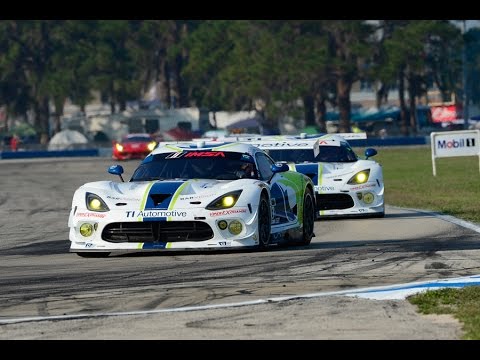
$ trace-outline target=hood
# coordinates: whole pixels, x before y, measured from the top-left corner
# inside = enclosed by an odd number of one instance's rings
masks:
[[[170,209],[174,206],[176,209],[181,208],[203,208],[223,193],[231,190],[240,189],[242,184],[246,180],[237,180],[229,182],[209,179],[194,179],[190,180],[175,180],[131,182],[120,183],[111,181],[104,181],[94,182],[86,184],[80,188],[82,195],[86,192],[92,192],[99,196],[104,200],[111,210],[116,208],[155,209]]]

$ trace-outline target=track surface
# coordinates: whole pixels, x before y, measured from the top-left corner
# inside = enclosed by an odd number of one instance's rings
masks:
[[[315,237],[310,246],[273,249],[267,252],[252,252],[133,254],[112,256],[106,259],[85,259],[69,252],[67,221],[74,189],[88,181],[115,179],[106,170],[114,161],[100,158],[5,160],[0,162],[0,339],[458,339],[461,335],[460,323],[449,317],[420,315],[406,300],[375,301],[341,296],[330,296],[265,303],[254,305],[255,301],[280,297],[480,274],[480,233],[422,212],[387,207],[385,219],[324,220],[315,223]],[[139,161],[123,162],[126,181]],[[74,317],[55,321],[48,317],[68,315]],[[252,305],[222,307],[227,304],[246,302]],[[30,317],[41,317],[42,321],[19,321]],[[188,306],[191,311],[172,311]],[[201,309],[211,305],[223,306],[218,308]],[[18,318],[18,323],[1,322]]]

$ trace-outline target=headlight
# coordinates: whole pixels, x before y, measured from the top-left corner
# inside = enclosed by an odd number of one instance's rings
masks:
[[[371,204],[374,200],[374,195],[372,193],[368,192],[366,192],[363,196],[363,201],[368,204]]]
[[[229,208],[234,206],[236,203],[239,197],[242,192],[242,190],[238,190],[226,194],[216,199],[209,204],[207,205],[206,209],[211,210],[216,210]]]
[[[115,146],[117,151],[122,152],[123,150],[123,146],[121,144],[117,143]]]
[[[222,220],[218,222],[217,225],[220,229],[221,230],[225,230],[227,228],[228,224],[225,220]]]
[[[241,222],[237,220],[233,220],[229,225],[228,228],[230,233],[234,235],[236,235],[240,234],[243,228],[243,227]]]
[[[368,181],[370,170],[371,169],[366,169],[368,170],[364,170],[357,173],[346,183],[350,185],[362,184]]]
[[[154,147],[155,149],[156,143],[157,142],[150,142],[147,147],[149,149],[147,150],[153,151]]]
[[[92,235],[94,230],[94,226],[92,224],[88,223],[83,223],[80,227],[80,234],[85,237],[88,237]]]
[[[104,212],[109,211],[108,207],[105,203],[98,195],[91,193],[86,193],[86,206],[88,210],[100,212]]]

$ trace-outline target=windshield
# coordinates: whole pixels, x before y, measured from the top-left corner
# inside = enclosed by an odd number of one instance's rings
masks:
[[[130,137],[127,137],[122,139],[123,144],[124,143],[139,142],[148,142],[152,141],[152,138],[148,136],[134,136]]]
[[[250,155],[233,152],[209,151],[185,151],[183,152],[163,153],[147,157],[135,171],[130,181],[144,181],[174,179],[192,179],[199,178],[203,179],[234,180],[246,177],[253,178],[257,178],[257,171],[253,159]],[[248,173],[245,171],[248,167]]]
[[[276,161],[283,161],[296,163],[311,162],[354,162],[358,160],[358,158],[351,147],[342,145],[343,146],[329,146],[321,145],[319,154],[315,158],[313,149],[290,149],[286,150],[280,149],[279,150],[273,149],[268,150],[269,155]]]

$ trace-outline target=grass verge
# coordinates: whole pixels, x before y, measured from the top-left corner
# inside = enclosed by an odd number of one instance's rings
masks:
[[[385,192],[385,202],[389,205],[410,208],[428,210],[450,215],[480,225],[480,178],[479,157],[475,156],[436,158],[436,176],[433,176],[433,170],[430,146],[377,148],[378,155],[373,158],[381,164],[384,172]],[[460,289],[448,288],[423,292],[407,298],[410,302],[418,307],[420,313],[427,314],[450,314],[459,320],[463,325],[464,334],[462,338],[470,340],[480,340],[480,286],[469,286]],[[358,149],[357,154],[363,154],[363,149]]]

